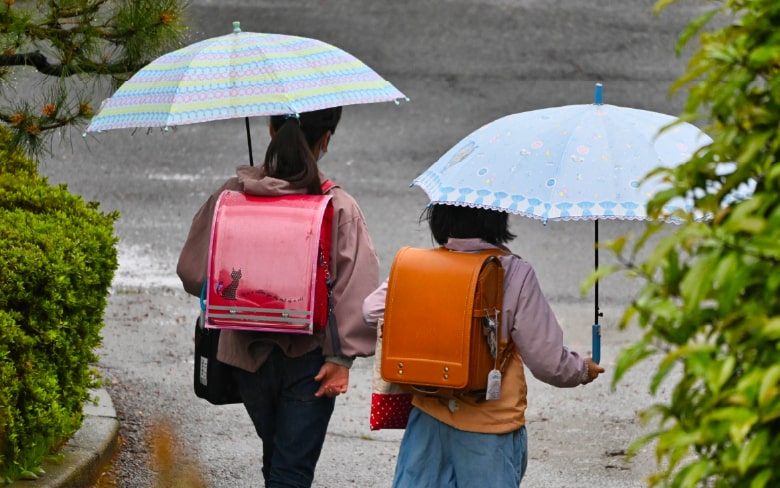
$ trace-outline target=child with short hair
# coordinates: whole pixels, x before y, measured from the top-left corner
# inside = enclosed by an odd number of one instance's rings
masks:
[[[533,269],[529,263],[512,253],[499,257],[504,270],[502,317],[502,330],[516,346],[505,365],[499,399],[486,401],[483,395],[479,397],[464,395],[451,399],[415,393],[412,408],[400,447],[393,484],[393,488],[498,487],[519,487],[526,469],[528,456],[525,417],[527,389],[524,371],[525,364],[537,379],[557,387],[572,387],[589,383],[605,370],[589,358],[584,358],[564,346],[562,329],[542,292]],[[437,243],[454,252],[469,252],[497,248],[510,252],[504,245],[516,237],[508,229],[508,213],[487,209],[434,203],[428,207],[424,216]],[[364,320],[371,326],[384,316],[388,280],[365,299],[363,307]]]

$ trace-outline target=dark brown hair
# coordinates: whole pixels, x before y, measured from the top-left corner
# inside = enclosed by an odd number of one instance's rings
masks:
[[[342,107],[337,107],[293,115],[276,115],[271,117],[271,123],[276,134],[267,148],[263,167],[266,175],[290,182],[294,188],[306,188],[308,194],[321,194],[321,184],[316,160],[313,153],[314,148],[328,130],[334,134],[341,117]]]
[[[479,238],[494,245],[505,244],[517,237],[509,231],[508,218],[508,213],[496,210],[443,204],[432,204],[427,207],[423,214],[422,219],[427,220],[434,239],[439,245],[443,245],[451,238]]]

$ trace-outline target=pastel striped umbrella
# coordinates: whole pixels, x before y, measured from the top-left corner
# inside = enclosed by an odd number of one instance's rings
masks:
[[[241,32],[239,22],[233,22],[234,33],[201,41],[159,57],[139,71],[121,86],[110,98],[106,99],[86,130],[92,132],[125,128],[168,127],[241,117],[248,117],[284,114],[296,114],[339,106],[408,100],[404,94],[353,55],[320,40],[281,34]]]

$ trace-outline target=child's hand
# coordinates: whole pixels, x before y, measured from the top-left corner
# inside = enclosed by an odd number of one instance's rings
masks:
[[[581,384],[587,384],[591,382],[597,378],[600,374],[605,372],[605,369],[598,364],[594,362],[591,358],[586,358],[586,362],[588,367],[588,379]]]
[[[314,379],[321,382],[319,389],[315,394],[316,398],[324,395],[334,397],[347,392],[349,380],[349,369],[344,366],[329,362],[325,362],[317,375]]]

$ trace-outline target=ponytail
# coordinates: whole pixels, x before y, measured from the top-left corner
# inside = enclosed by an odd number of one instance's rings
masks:
[[[267,149],[264,164],[264,171],[266,175],[290,182],[294,188],[305,188],[307,194],[322,194],[320,178],[315,158],[298,123],[295,118],[287,118],[275,131],[275,135],[272,139]]]
[[[334,134],[340,120],[342,110],[341,106],[332,108],[302,113],[297,116],[283,115],[276,115],[271,117],[271,124],[275,130],[275,135],[268,147],[265,158],[264,169],[266,175],[290,182],[294,188],[306,188],[308,194],[318,194],[322,193],[317,163],[312,150],[327,132]]]

